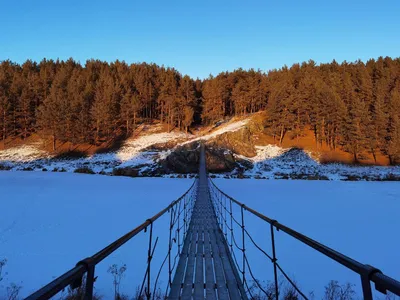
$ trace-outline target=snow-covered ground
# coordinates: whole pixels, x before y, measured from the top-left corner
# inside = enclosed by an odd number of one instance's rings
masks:
[[[214,179],[219,188],[234,198],[257,210],[265,215],[310,237],[362,263],[372,265],[388,275],[400,281],[400,241],[399,237],[400,221],[400,182],[358,182],[324,181],[240,180]],[[360,277],[356,274],[282,232],[275,232],[277,257],[282,267],[298,284],[306,294],[314,290],[315,299],[322,299],[324,288],[330,280],[337,280],[342,284],[348,282],[355,284],[354,289],[361,299]],[[273,271],[271,262],[247,242],[248,258],[258,280],[273,280]],[[245,223],[256,241],[271,253],[270,229],[268,224],[245,212]],[[378,299],[385,299],[383,294],[377,293]],[[236,208],[235,215],[240,218],[240,212]],[[241,233],[239,228],[237,237],[239,242]],[[241,254],[237,253],[240,260]]]
[[[250,120],[248,117],[247,119],[236,121],[234,120],[225,124],[220,125],[215,128],[211,133],[207,133],[196,138],[193,138],[181,144],[182,145],[196,141],[203,140],[207,141],[213,139],[218,136],[227,132],[234,132],[239,130],[245,126]]]
[[[179,140],[190,138],[190,135],[178,132],[173,132],[169,133],[163,132],[161,133],[146,133],[136,138],[128,139],[118,151],[106,153],[97,154],[87,157],[75,159],[55,159],[49,154],[41,150],[36,145],[25,145],[0,151],[0,161],[4,166],[8,166],[14,170],[22,170],[28,168],[40,171],[44,168],[49,171],[56,169],[59,170],[63,169],[68,172],[73,172],[76,168],[88,167],[97,173],[101,172],[110,173],[116,167],[133,167],[143,165],[151,165],[158,160],[167,154],[169,150],[161,151],[152,151],[147,148],[158,144],[162,144]]]
[[[184,192],[193,182],[188,179],[145,178],[131,178],[61,173],[23,172],[0,172],[1,209],[0,228],[0,260],[6,258],[8,262],[4,270],[7,274],[0,284],[0,295],[4,295],[6,287],[12,282],[23,287],[20,295],[25,296],[74,266],[76,262],[96,252],[166,206]],[[400,241],[397,237],[400,226],[400,184],[395,182],[367,182],[255,180],[215,179],[216,184],[230,195],[265,214],[359,261],[379,268],[388,275],[400,280]],[[325,285],[333,279],[342,283],[349,282],[356,284],[355,290],[361,295],[358,276],[327,258],[283,233],[276,232],[277,257],[281,265],[306,293],[314,291],[316,299],[320,299]],[[96,291],[106,299],[112,297],[112,276],[106,271],[111,264],[127,265],[126,275],[121,284],[121,292],[133,296],[144,275],[148,237],[148,233],[141,233],[96,267]],[[258,279],[267,281],[273,279],[271,263],[248,244],[247,248],[249,260]],[[270,252],[269,226],[246,213],[245,224],[257,242]],[[158,264],[168,248],[168,216],[155,223],[155,234],[159,239],[153,264]],[[161,282],[167,283],[164,275]]]
[[[6,168],[12,170],[30,170],[41,171],[45,169],[49,171],[55,170],[60,171],[72,172],[78,168],[87,167],[97,173],[103,172],[107,174],[111,173],[115,167],[141,167],[143,171],[155,166],[159,160],[164,158],[170,153],[171,149],[159,150],[150,149],[156,145],[161,145],[172,142],[182,145],[199,140],[208,140],[226,132],[231,132],[239,129],[246,125],[249,119],[237,121],[233,120],[217,127],[209,133],[200,136],[196,136],[179,132],[160,132],[159,126],[154,126],[146,125],[145,130],[141,131],[139,136],[126,140],[121,148],[115,152],[97,154],[82,158],[60,159],[56,159],[50,154],[40,149],[40,144],[24,145],[4,150],[0,150],[0,167]]]
[[[332,180],[341,180],[346,179],[350,176],[355,176],[361,179],[382,179],[391,175],[400,176],[400,166],[354,166],[335,163],[329,164],[321,164],[313,158],[309,152],[298,149],[284,149],[275,145],[269,145],[265,146],[256,146],[257,155],[253,158],[249,158],[241,156],[239,158],[247,160],[253,163],[253,168],[243,174],[252,177],[257,176],[263,178],[281,178],[287,175],[317,176],[321,178]]]
[[[22,287],[20,296],[26,296],[71,268],[80,260],[92,255],[154,215],[186,191],[194,181],[187,179],[140,178],[116,177],[63,173],[29,172],[0,172],[0,261],[7,258],[7,263],[3,270],[4,280],[0,282],[0,300],[7,294],[6,289],[12,282]],[[133,296],[144,275],[147,255],[148,232],[139,234],[96,267],[96,291],[110,300],[113,294],[112,276],[106,271],[111,264],[127,265],[127,271],[121,285],[122,292]],[[159,237],[158,245],[155,252],[154,264],[158,266],[168,249],[168,233],[169,215],[154,223],[155,236]],[[166,280],[162,277],[163,287]]]
[[[50,154],[41,150],[39,144],[25,145],[0,151],[0,169],[47,171],[59,171],[74,172],[77,168],[87,167],[96,173],[111,174],[115,168],[133,167],[140,170],[138,176],[146,176],[150,174],[160,166],[159,162],[165,158],[172,151],[174,146],[178,146],[201,140],[211,140],[224,133],[237,131],[248,125],[250,118],[240,120],[233,118],[232,120],[216,125],[206,133],[197,135],[185,134],[181,132],[160,132],[161,128],[157,125],[141,125],[145,128],[138,136],[126,140],[120,149],[114,152],[96,154],[85,158],[56,159]],[[257,155],[253,157],[246,157],[236,154],[237,158],[251,162],[253,167],[241,174],[251,178],[263,178],[268,179],[275,178],[343,180],[349,179],[356,180],[379,180],[391,177],[400,177],[400,166],[394,167],[370,166],[352,166],[340,164],[321,164],[307,152],[297,149],[284,149],[275,145],[256,146]],[[169,142],[170,146],[156,149],[155,145],[164,145]],[[237,169],[231,174],[217,175],[223,177],[227,175],[237,175]]]

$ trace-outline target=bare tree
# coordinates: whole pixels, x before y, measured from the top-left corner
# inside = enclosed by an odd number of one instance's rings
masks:
[[[125,264],[118,268],[118,264],[114,264],[110,266],[108,270],[108,273],[112,274],[113,278],[114,292],[114,299],[117,300],[121,300],[126,298],[125,296],[120,293],[120,285],[125,272],[127,268]]]
[[[350,300],[355,298],[356,294],[352,287],[355,286],[349,283],[348,283],[341,285],[340,285],[338,281],[334,280],[331,280],[325,288],[324,300]]]
[[[2,274],[3,270],[3,269],[7,262],[7,259],[3,259],[1,260],[0,261],[0,283],[4,278]]]
[[[18,298],[19,293],[22,287],[15,284],[16,283],[11,283],[10,286],[7,287],[7,299],[10,300],[17,300]]]

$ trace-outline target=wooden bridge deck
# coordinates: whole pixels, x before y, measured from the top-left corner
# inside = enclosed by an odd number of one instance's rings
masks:
[[[172,284],[168,299],[247,299],[247,297],[235,266],[229,252],[226,241],[217,223],[217,218],[211,202],[206,171],[204,149],[202,149],[201,154],[199,173],[199,181],[198,192],[189,227]]]

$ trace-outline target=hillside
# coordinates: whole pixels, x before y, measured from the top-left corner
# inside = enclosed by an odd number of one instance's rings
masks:
[[[0,169],[7,170],[45,171],[95,173],[107,175],[148,176],[183,176],[187,173],[191,174],[196,173],[198,158],[198,143],[203,140],[207,146],[207,157],[210,171],[220,177],[295,179],[356,180],[394,180],[400,177],[400,166],[384,166],[388,162],[382,159],[378,162],[383,166],[371,165],[372,157],[366,154],[358,165],[351,164],[351,155],[340,150],[332,150],[325,146],[321,147],[309,142],[313,138],[309,136],[302,137],[298,141],[289,139],[280,146],[274,144],[273,138],[266,133],[260,122],[262,112],[241,118],[234,118],[206,127],[199,127],[191,134],[174,130],[168,133],[161,124],[141,124],[133,136],[123,141],[117,149],[81,152],[77,157],[68,152],[63,154],[46,150],[45,142],[39,139],[0,151]]]
[[[263,139],[264,143],[277,142],[284,147],[317,148],[318,152],[324,152],[319,161],[357,162],[394,165],[400,163],[400,58],[380,57],[366,61],[318,64],[311,60],[267,72],[238,69],[231,72],[224,72],[202,80],[183,75],[175,69],[146,63],[104,62],[97,60],[87,61],[84,65],[72,59],[65,61],[44,60],[39,63],[29,60],[21,64],[5,61],[0,62],[0,149],[13,146],[21,140],[28,142],[36,140],[38,135],[46,138],[46,150],[68,149],[93,154],[106,149],[118,149],[126,136],[135,136],[137,125],[143,122],[151,124],[159,122],[164,124],[168,132],[174,129],[190,133],[194,126],[214,126],[218,121],[265,111],[269,115],[262,124],[269,137]],[[339,149],[344,152],[328,151],[328,149]]]

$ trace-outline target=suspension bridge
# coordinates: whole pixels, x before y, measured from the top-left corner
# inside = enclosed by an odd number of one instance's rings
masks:
[[[70,270],[26,298],[27,300],[49,299],[68,288],[78,291],[79,299],[93,299],[96,276],[95,268],[98,264],[140,233],[148,234],[146,265],[143,271],[143,279],[138,285],[137,299],[241,299],[282,299],[287,298],[281,289],[278,277],[284,279],[292,289],[292,299],[308,299],[307,295],[303,292],[278,262],[275,237],[278,231],[289,236],[358,274],[360,279],[363,299],[373,299],[372,282],[377,293],[400,295],[400,282],[383,274],[379,269],[359,262],[320,243],[266,216],[231,197],[219,189],[207,174],[204,146],[201,146],[198,176],[188,190],[180,197],[154,216],[92,256],[80,261]],[[272,273],[269,277],[273,283],[271,288],[264,287],[255,275],[250,264],[248,248],[252,247],[266,259],[257,263],[272,263]],[[256,241],[247,227],[245,219],[250,217],[256,218],[266,223],[269,228],[270,253]],[[163,253],[154,232],[158,219],[169,217],[169,225],[165,234],[169,237]],[[154,257],[158,254],[162,256],[161,263],[155,264]],[[166,286],[160,288],[162,275]]]

